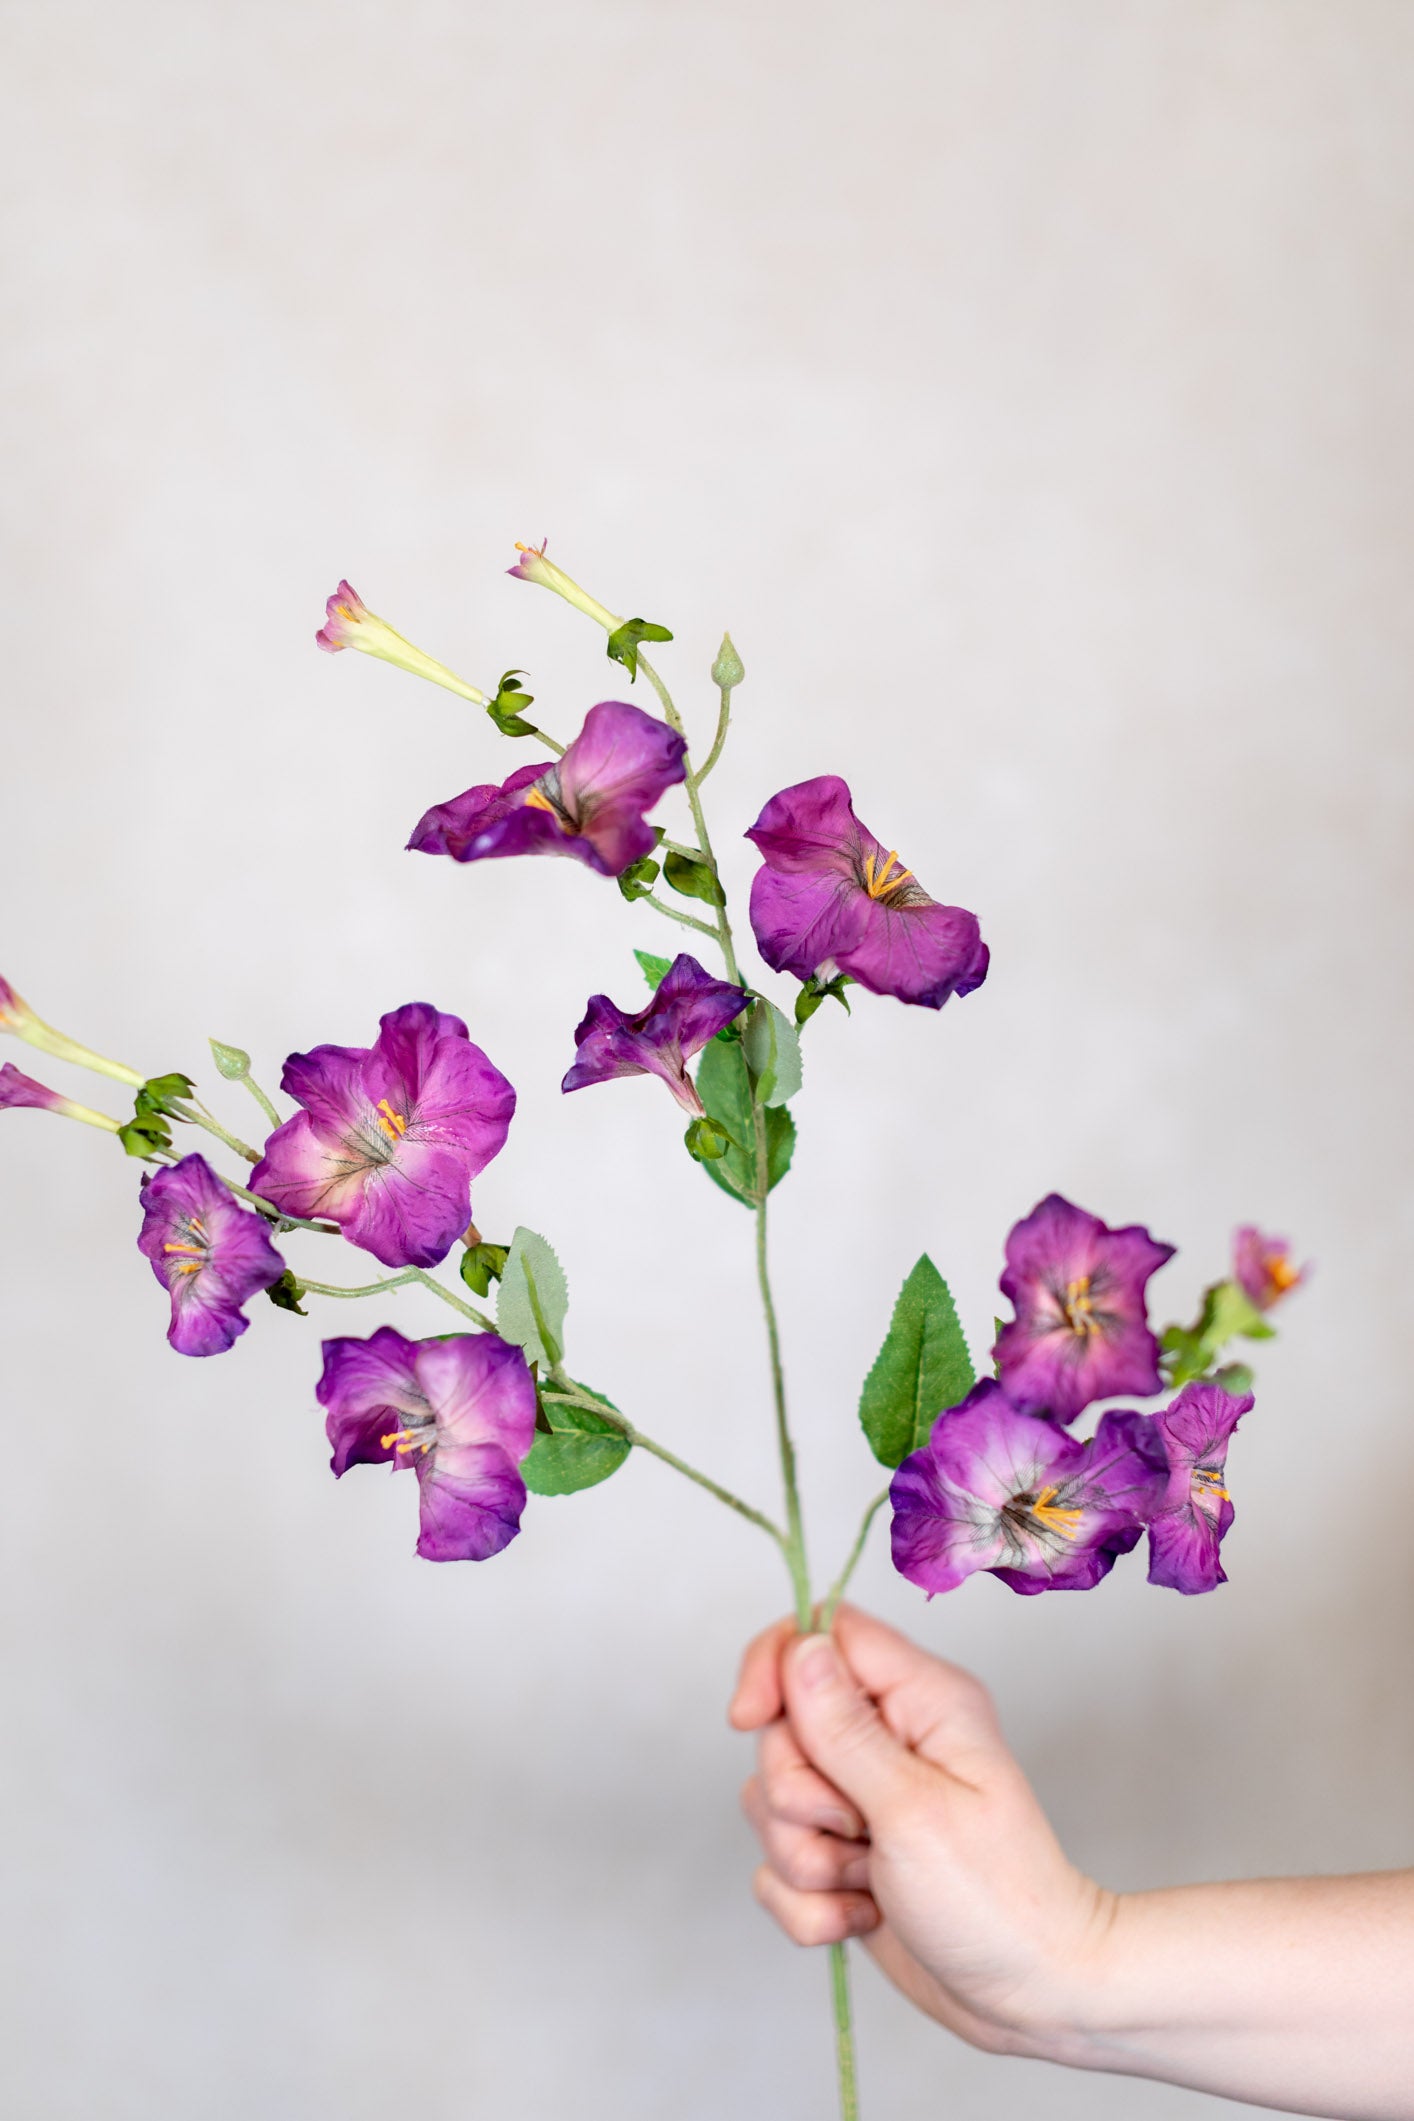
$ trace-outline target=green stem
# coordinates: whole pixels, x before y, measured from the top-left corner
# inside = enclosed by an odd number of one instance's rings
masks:
[[[360,1286],[333,1285],[296,1277],[300,1294],[312,1293],[335,1298],[358,1298],[396,1289],[418,1278],[419,1270],[411,1269],[390,1278]]]
[[[256,1101],[273,1127],[278,1128],[282,1123],[280,1116],[266,1092],[248,1075],[240,1078],[249,1092]]]
[[[198,1125],[248,1162],[255,1165],[260,1159],[260,1152],[226,1130],[203,1107],[195,1108],[174,1100],[170,1106],[173,1116],[184,1122]]]
[[[832,1998],[836,2035],[836,2049],[841,2121],[858,2121],[859,2112],[848,1961],[844,1944],[832,1944],[829,1949],[829,1958]]]
[[[678,854],[691,861],[701,863],[703,859],[702,852],[699,848],[692,847],[664,836],[659,843],[661,847]]]
[[[558,756],[563,756],[567,747],[559,742],[551,736],[541,727],[534,725],[529,733],[537,737]]]
[[[868,1505],[853,1546],[839,1575],[830,1589],[820,1609],[818,1624],[821,1631],[829,1631],[845,1590],[864,1551],[875,1516],[889,1497],[890,1489],[886,1487]]]
[[[789,1427],[778,1325],[769,1275],[767,1215],[768,1170],[764,1115],[753,1093],[752,1110],[756,1141],[756,1258],[758,1285],[766,1323],[778,1448],[785,1495],[787,1531],[785,1552],[794,1590],[797,1623],[803,1632],[810,1630],[814,1621],[794,1447]]]
[[[661,914],[678,923],[720,941],[720,929],[700,919],[676,910],[649,892],[641,895],[640,902],[648,905]]]
[[[713,769],[719,758],[727,736],[730,719],[731,701],[731,689],[723,686],[720,690],[720,704],[718,724],[711,748],[703,765],[694,771],[693,778],[699,787]]]
[[[637,1429],[634,1425],[599,1401],[580,1394],[556,1390],[542,1395],[547,1404],[575,1406],[598,1415],[618,1428],[628,1442],[654,1456],[711,1494],[734,1511],[765,1531],[781,1546],[785,1546],[785,1534],[773,1520]]]
[[[273,1222],[284,1228],[300,1228],[338,1236],[343,1234],[338,1224],[296,1217],[285,1213],[269,1201],[226,1177],[224,1173],[217,1173],[218,1179],[234,1194],[248,1202]],[[173,1154],[172,1161],[181,1160]]]
[[[432,1275],[419,1268],[410,1270],[410,1276],[435,1294],[445,1303],[475,1323],[481,1330],[494,1333],[496,1329],[495,1321],[488,1315],[456,1296]]]
[[[711,869],[720,889],[720,878],[712,848],[695,775],[689,762],[685,784],[701,854]],[[715,931],[723,953],[729,979],[735,984],[741,984],[730,924],[722,891],[722,902],[716,909]],[[637,661],[658,696],[670,725],[680,735],[686,735],[682,721],[666,685],[640,650]]]

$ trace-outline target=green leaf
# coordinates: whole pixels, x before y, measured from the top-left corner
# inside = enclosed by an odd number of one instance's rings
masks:
[[[491,1281],[501,1279],[508,1257],[508,1248],[482,1241],[465,1250],[459,1265],[460,1277],[466,1285],[483,1298],[489,1295]]]
[[[762,1103],[769,1107],[783,1106],[801,1088],[802,1066],[799,1040],[796,1030],[778,1008],[764,997],[757,996],[746,1016],[742,1033],[742,1048]]]
[[[710,865],[670,851],[666,856],[663,867],[664,878],[668,885],[681,895],[702,901],[713,907],[720,907],[724,902],[724,894]]]
[[[608,657],[623,665],[628,671],[632,682],[636,681],[639,645],[644,642],[666,642],[674,638],[670,630],[640,618],[631,618],[609,635],[606,650]]]
[[[522,1347],[527,1357],[548,1371],[560,1362],[563,1352],[563,1331],[568,1302],[566,1280],[555,1253],[546,1240],[523,1227],[517,1227],[503,1271],[497,1301],[497,1328],[502,1337]]]
[[[552,1427],[552,1434],[537,1433],[532,1449],[519,1468],[529,1490],[540,1496],[566,1495],[599,1484],[617,1470],[629,1455],[632,1447],[614,1423],[583,1408],[563,1406],[551,1396],[540,1404]],[[612,1409],[611,1401],[587,1387],[576,1383],[576,1390]]]
[[[249,1073],[252,1058],[244,1050],[209,1038],[208,1042],[218,1071],[227,1080],[243,1080]]]
[[[649,895],[660,871],[660,864],[652,856],[646,856],[619,874],[617,879],[618,887],[625,899],[631,902]]]
[[[634,955],[650,986],[656,989],[670,968],[673,961],[635,948]]]
[[[750,1079],[740,1043],[712,1040],[703,1051],[695,1084],[708,1115],[722,1127],[732,1142],[722,1158],[702,1165],[712,1181],[734,1197],[755,1205],[756,1165]],[[795,1144],[795,1126],[787,1110],[778,1106],[765,1111],[768,1176],[768,1190],[775,1188],[789,1168]]]
[[[300,1300],[305,1292],[302,1285],[291,1270],[287,1269],[279,1280],[267,1288],[266,1293],[270,1301],[278,1308],[303,1316],[307,1315]]]
[[[728,632],[724,633],[722,642],[710,673],[713,682],[723,691],[731,691],[744,681],[745,669]]]
[[[865,1382],[860,1399],[860,1419],[870,1446],[881,1463],[892,1468],[925,1443],[937,1414],[963,1400],[976,1379],[950,1291],[928,1255],[923,1255],[906,1278],[894,1308],[888,1332]]]

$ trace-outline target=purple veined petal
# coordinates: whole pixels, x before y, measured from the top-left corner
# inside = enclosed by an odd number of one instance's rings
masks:
[[[1153,1418],[1168,1459],[1168,1484],[1150,1526],[1149,1582],[1190,1595],[1208,1592],[1226,1580],[1219,1549],[1235,1515],[1224,1481],[1228,1441],[1240,1419],[1255,1404],[1251,1394],[1232,1395],[1218,1385],[1195,1382],[1186,1385],[1171,1405]]]
[[[532,825],[537,811],[524,812],[525,793],[552,768],[553,761],[531,763],[517,770],[502,784],[480,784],[425,812],[407,844],[410,850],[445,855],[459,862],[482,858],[481,854],[472,851],[483,836],[512,816],[524,814]],[[553,818],[541,812],[542,830],[555,831]],[[504,851],[536,851],[531,849],[508,849]]]
[[[440,1446],[430,1457],[417,1463],[420,1491],[420,1527],[416,1551],[422,1559],[439,1562],[487,1559],[502,1551],[517,1536],[527,1496],[524,1480],[504,1451],[495,1444]]]
[[[344,1223],[344,1236],[387,1266],[429,1268],[441,1262],[471,1222],[470,1181],[464,1162],[443,1147],[415,1140],[411,1134],[388,1161],[370,1172],[360,1187],[356,1209]]]
[[[469,1036],[463,1022],[416,1003],[384,1016],[377,1041],[367,1054],[361,1073],[362,1094],[399,1159],[418,1144],[450,1148],[464,1166],[468,1182],[503,1148],[517,1101],[513,1087]]]
[[[285,1062],[281,1079],[282,1092],[303,1106],[313,1119],[324,1127],[340,1130],[357,1117],[362,1104],[361,1071],[367,1050],[325,1044],[305,1053],[290,1054]]]
[[[323,1370],[315,1395],[326,1412],[326,1432],[333,1450],[332,1469],[339,1478],[355,1464],[392,1462],[398,1468],[410,1462],[409,1454],[398,1454],[396,1435],[430,1424],[434,1417],[414,1372],[412,1351],[417,1347],[394,1329],[382,1326],[366,1339],[334,1338],[322,1342]]]
[[[780,875],[834,875],[855,883],[866,855],[880,851],[879,845],[855,817],[849,787],[839,776],[825,775],[787,788],[771,797],[746,835],[766,857],[769,867]]]
[[[855,946],[865,935],[867,896],[831,870],[815,874],[783,874],[764,866],[752,881],[749,904],[750,920],[761,955],[770,968],[805,980]]]
[[[143,1224],[137,1242],[171,1301],[168,1341],[179,1354],[202,1357],[225,1352],[248,1327],[243,1304],[281,1279],[286,1268],[260,1215],[239,1205],[201,1155],[191,1155],[144,1178],[142,1190]]]
[[[686,739],[663,721],[626,702],[611,700],[596,704],[549,778],[556,784],[553,793],[580,835],[589,842],[607,873],[618,874],[651,852],[656,839],[643,818],[670,787],[686,779]]]
[[[11,1063],[5,1063],[0,1069],[0,1109],[29,1108],[47,1110],[62,1110],[66,1101],[61,1095],[21,1071]]]
[[[897,902],[865,900],[863,931],[857,943],[843,943],[832,952],[840,969],[871,991],[926,1007],[941,1008],[948,999],[972,992],[985,981],[990,954],[981,937],[977,917],[962,908],[940,905],[920,893],[916,898],[901,894]]]
[[[535,1437],[536,1401],[534,1382],[522,1349],[491,1333],[422,1342],[416,1355],[417,1378],[438,1421],[440,1448],[495,1443],[518,1465],[531,1449]]]
[[[567,1092],[628,1075],[651,1072],[664,1080],[683,1109],[696,1116],[704,1110],[685,1064],[748,1005],[749,995],[737,985],[713,979],[696,960],[684,952],[676,958],[645,1008],[630,1015],[622,1011],[604,994],[592,996],[575,1034],[577,1057],[560,1086]]]
[[[321,1219],[347,1224],[356,1217],[370,1168],[368,1157],[349,1129],[338,1129],[317,1123],[303,1110],[275,1130],[266,1142],[263,1156],[251,1172],[250,1190],[290,1218]]]

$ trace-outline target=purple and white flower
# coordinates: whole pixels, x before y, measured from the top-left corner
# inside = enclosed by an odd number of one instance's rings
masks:
[[[196,1153],[143,1179],[141,1197],[145,1217],[137,1243],[172,1300],[168,1340],[177,1353],[201,1357],[225,1352],[248,1327],[243,1304],[281,1279],[286,1266],[270,1239],[266,1223],[259,1214],[240,1205],[202,1156]]]
[[[1233,1241],[1233,1276],[1256,1309],[1263,1312],[1270,1309],[1304,1281],[1310,1270],[1308,1265],[1297,1269],[1292,1263],[1290,1245],[1285,1238],[1269,1235],[1250,1225],[1237,1228]]]
[[[1053,1193],[1010,1231],[1000,1288],[1015,1306],[1016,1317],[1003,1328],[994,1350],[999,1376],[1015,1406],[1068,1424],[1093,1400],[1129,1393],[1147,1395],[1161,1390],[1158,1341],[1147,1325],[1145,1290],[1149,1277],[1173,1255],[1174,1247],[1156,1242],[1142,1225],[1115,1229]]]
[[[315,635],[317,645],[330,654],[353,648],[435,683],[478,705],[487,705],[487,695],[414,646],[378,616],[369,611],[346,580],[341,580],[335,592],[326,601],[326,622]]]
[[[1091,1441],[1082,1443],[1052,1422],[1016,1409],[996,1380],[982,1380],[959,1406],[939,1414],[927,1444],[902,1462],[891,1484],[893,1560],[901,1573],[931,1594],[952,1590],[975,1571],[990,1571],[1019,1594],[1092,1587],[1136,1544],[1164,1486],[1163,1455],[1149,1418],[1136,1413],[1109,1413]]]
[[[324,1045],[286,1060],[281,1089],[305,1109],[273,1132],[250,1179],[251,1188],[287,1215],[336,1221],[346,1237],[387,1265],[430,1267],[442,1259],[470,1222],[470,1183],[503,1147],[515,1106],[515,1090],[469,1037],[465,1023],[424,1003],[411,1003],[382,1017],[377,1041],[367,1050]]]
[[[715,979],[693,958],[685,953],[675,958],[646,1008],[630,1016],[601,994],[590,997],[585,1016],[575,1032],[577,1058],[561,1083],[565,1093],[622,1076],[651,1072],[666,1082],[676,1100],[690,1115],[701,1116],[704,1108],[685,1064],[746,1007],[751,997],[737,985]]]
[[[759,948],[769,966],[803,980],[842,972],[873,992],[933,1008],[979,987],[990,962],[976,916],[966,910],[937,903],[855,816],[847,783],[830,774],[789,787],[772,797],[747,835],[766,857],[751,886],[750,915]]]
[[[121,1124],[112,1118],[65,1097],[25,1074],[9,1062],[0,1067],[0,1110],[15,1108],[31,1108],[49,1111],[116,1133]]]
[[[596,600],[546,555],[546,539],[538,548],[517,541],[515,549],[520,558],[507,571],[512,577],[546,587],[599,624],[611,635],[624,622]]]
[[[629,703],[610,700],[591,707],[581,730],[557,762],[524,766],[502,783],[479,785],[428,811],[414,830],[408,848],[465,862],[524,854],[559,855],[579,859],[603,875],[618,875],[653,851],[657,838],[644,817],[670,786],[685,780],[685,740],[665,723]]]
[[[1149,1582],[1190,1594],[1208,1592],[1227,1579],[1220,1558],[1220,1545],[1235,1516],[1224,1478],[1228,1443],[1239,1419],[1255,1405],[1251,1394],[1233,1395],[1217,1384],[1196,1382],[1188,1383],[1169,1406],[1153,1417],[1152,1425],[1163,1443],[1168,1469],[1167,1482],[1150,1525]]]
[[[414,1342],[387,1326],[366,1339],[340,1338],[323,1342],[324,1369],[316,1391],[324,1409],[336,1477],[357,1463],[390,1463],[397,1469],[414,1466],[420,1486],[419,1556],[433,1561],[483,1560],[501,1551],[517,1535],[527,1491],[518,1469],[535,1439],[535,1388],[522,1350],[490,1334]]]

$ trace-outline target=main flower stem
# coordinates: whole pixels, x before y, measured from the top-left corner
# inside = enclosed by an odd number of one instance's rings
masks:
[[[819,1612],[819,1627],[825,1631],[829,1630],[848,1583],[864,1551],[875,1516],[889,1497],[890,1490],[886,1486],[868,1505],[853,1546],[839,1575],[827,1594]]]
[[[773,1520],[637,1429],[633,1424],[598,1400],[568,1391],[552,1390],[541,1394],[548,1405],[575,1406],[598,1415],[619,1430],[630,1444],[654,1456],[711,1494],[737,1513],[767,1532],[780,1547],[785,1548],[786,1535]]]
[[[733,984],[741,984],[730,924],[698,788],[698,777],[688,760],[685,784],[700,850],[718,883],[720,902],[716,909],[716,932],[723,954],[729,978]],[[684,726],[668,689],[659,675],[640,650],[638,663],[658,696],[670,726],[685,738]]]

